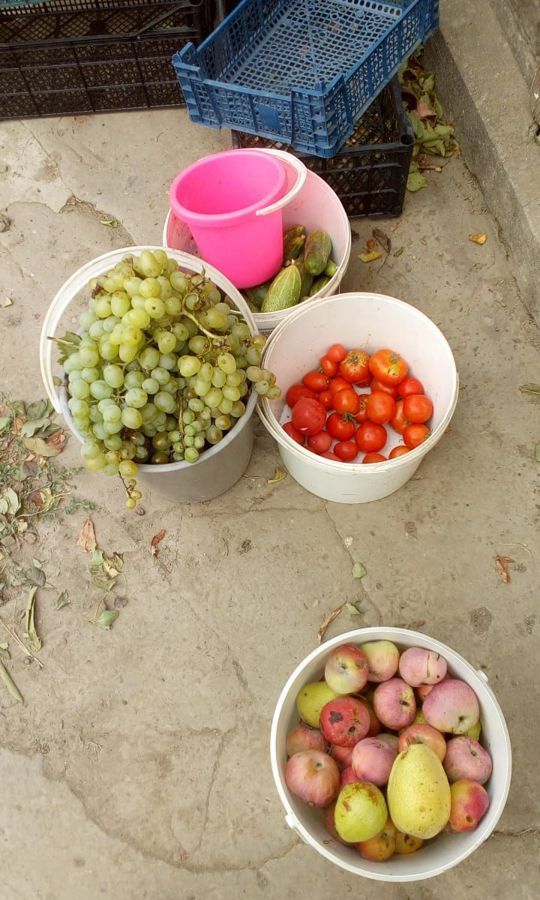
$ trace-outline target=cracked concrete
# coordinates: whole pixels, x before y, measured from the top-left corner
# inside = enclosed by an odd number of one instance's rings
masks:
[[[408,197],[402,219],[379,224],[403,252],[380,265],[363,266],[356,258],[373,225],[357,219],[351,264],[344,288],[388,292],[421,308],[439,324],[453,346],[463,389],[451,429],[404,489],[379,503],[355,507],[327,503],[307,493],[290,479],[268,485],[280,457],[267,433],[257,424],[255,451],[246,476],[228,493],[212,502],[180,508],[148,491],[142,518],[125,512],[119,487],[85,472],[76,477],[78,494],[98,502],[93,517],[100,547],[125,553],[125,568],[116,591],[121,615],[110,633],[90,623],[99,593],[88,586],[86,558],[75,542],[84,514],[49,521],[33,551],[59,587],[70,589],[72,605],[55,611],[53,593],[39,591],[38,614],[44,670],[26,665],[14,654],[9,666],[27,702],[23,708],[0,692],[0,862],[4,900],[291,900],[362,895],[369,900],[441,900],[467,892],[480,900],[532,899],[538,892],[539,827],[538,778],[530,725],[538,705],[538,498],[533,446],[539,440],[538,401],[519,392],[520,383],[538,381],[538,333],[517,290],[513,272],[477,184],[457,158],[419,194]],[[343,612],[328,630],[328,636],[364,625],[414,625],[448,643],[487,673],[508,720],[515,754],[514,782],[505,813],[494,836],[460,867],[431,882],[405,888],[361,881],[324,861],[287,829],[269,770],[268,737],[275,701],[291,669],[316,645],[317,629],[327,613],[344,600],[355,601],[363,612],[354,618]],[[58,286],[83,262],[125,243],[159,243],[167,206],[167,187],[178,170],[198,156],[229,145],[229,135],[197,129],[179,110],[4,123],[0,135],[0,212],[11,221],[0,235],[1,290],[14,304],[0,310],[4,392],[31,400],[42,395],[36,347],[43,315]],[[497,553],[513,557],[511,584],[502,584],[493,561]],[[149,555],[150,539],[160,528],[167,531],[156,560]],[[359,582],[350,573],[355,560],[365,563],[367,576]],[[64,452],[65,464],[79,465],[74,442]],[[469,243],[469,232],[486,232],[484,248]]]

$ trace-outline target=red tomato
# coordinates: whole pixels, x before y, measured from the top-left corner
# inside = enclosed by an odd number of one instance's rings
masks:
[[[403,410],[404,400],[399,400],[396,405],[396,412],[390,423],[392,428],[399,434],[403,435],[405,428],[411,423],[405,418]]]
[[[359,449],[365,452],[377,452],[385,445],[387,438],[387,433],[383,425],[367,421],[360,425],[356,434],[356,441]]]
[[[358,454],[359,450],[355,440],[347,440],[345,441],[337,442],[334,447],[334,454],[341,460],[347,462],[352,461]]]
[[[302,379],[303,383],[307,388],[316,393],[318,393],[328,388],[330,382],[328,376],[318,370],[314,370],[307,373]]]
[[[328,389],[321,392],[317,395],[317,400],[328,410],[332,409],[334,404],[334,399],[331,390]]]
[[[368,464],[381,462],[387,460],[387,457],[379,453],[376,452],[366,453],[362,461],[362,464]]]
[[[388,349],[381,349],[371,356],[369,363],[369,368],[373,376],[377,379],[388,385],[397,386],[400,382],[404,380],[408,372],[408,365],[404,359],[392,350]]]
[[[321,454],[323,458],[330,459],[336,461],[341,461],[339,457],[337,457],[334,453],[330,452],[326,452],[326,453]]]
[[[361,423],[367,420],[367,412],[366,407],[367,399],[369,395],[366,393],[359,395],[359,407],[358,411],[355,416],[357,422]]]
[[[350,382],[347,381],[339,376],[337,376],[331,380],[329,388],[333,395],[342,390],[346,389],[350,389]]]
[[[403,445],[398,445],[392,449],[389,455],[389,459],[394,459],[399,457],[409,452],[410,452],[410,448]]]
[[[380,391],[387,393],[392,397],[397,398],[397,389],[390,385],[386,384],[379,380],[374,378],[370,385],[371,392]]]
[[[382,424],[386,423],[393,419],[396,413],[396,402],[393,397],[387,393],[380,391],[376,391],[367,396],[366,405],[367,420],[377,423]]]
[[[287,392],[286,399],[287,404],[292,408],[301,397],[308,397],[312,399],[316,398],[315,393],[307,388],[305,385],[298,383],[291,386]]]
[[[333,399],[333,403],[335,410],[339,413],[343,414],[347,413],[356,414],[360,406],[359,396],[353,388],[348,388],[336,393]]]
[[[326,354],[328,358],[335,362],[339,364],[343,360],[344,360],[347,354],[345,347],[341,344],[337,343],[330,346]]]
[[[412,423],[426,423],[433,413],[433,405],[431,400],[424,394],[406,396],[403,405],[403,412],[405,417]]]
[[[284,431],[295,441],[300,445],[304,446],[305,439],[303,434],[297,429],[291,421],[284,423],[283,427]]]
[[[327,420],[326,425],[327,430],[332,437],[340,441],[348,441],[354,434],[356,429],[354,420],[353,420],[346,415],[344,416],[337,413],[332,413]]]
[[[323,373],[330,377],[334,377],[338,371],[338,363],[330,358],[330,357],[326,355],[321,358],[320,363]]]
[[[403,399],[408,396],[424,393],[424,388],[422,384],[418,379],[409,376],[400,383],[398,387],[398,394]]]
[[[326,419],[326,410],[318,401],[310,398],[300,398],[295,405],[292,412],[292,421],[295,427],[300,431],[308,435],[315,435],[323,429]]]
[[[316,434],[309,436],[307,440],[307,448],[317,454],[321,454],[325,453],[329,450],[332,443],[332,437],[327,431],[323,430]]]
[[[353,349],[348,352],[346,356],[339,365],[339,372],[342,377],[350,383],[359,384],[364,384],[368,382],[370,378],[369,369],[369,357],[365,352],[359,349]]]
[[[403,437],[405,445],[410,449],[414,449],[426,440],[432,432],[423,424],[416,423],[408,425],[404,432]]]

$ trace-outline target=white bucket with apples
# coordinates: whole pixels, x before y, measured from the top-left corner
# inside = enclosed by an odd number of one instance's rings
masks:
[[[405,882],[426,879],[438,875],[462,862],[483,844],[492,833],[504,809],[510,787],[512,766],[511,744],[504,716],[484,672],[476,669],[459,654],[434,638],[401,628],[375,627],[355,630],[335,637],[313,651],[294,670],[281,692],[273,718],[270,742],[271,765],[277,790],[285,810],[285,822],[306,842],[329,861],[354,874],[385,882]],[[493,767],[491,776],[484,786],[488,793],[490,802],[489,808],[474,831],[460,834],[444,830],[411,855],[395,855],[383,863],[365,860],[356,849],[331,838],[325,826],[323,810],[311,807],[292,794],[285,781],[285,767],[287,762],[286,737],[299,721],[296,705],[297,694],[306,684],[323,679],[326,660],[333,649],[343,644],[359,645],[378,640],[391,641],[402,651],[411,646],[434,651],[447,660],[449,676],[466,682],[474,691],[480,704],[481,742],[491,756]]]

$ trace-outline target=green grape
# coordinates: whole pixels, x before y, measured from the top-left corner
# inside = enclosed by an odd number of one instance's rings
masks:
[[[111,476],[117,476],[119,469],[118,462],[112,462],[106,464],[102,470],[104,475]]]
[[[235,387],[239,386],[243,380],[242,376],[242,372],[238,370],[226,376],[227,380],[227,385]]]
[[[152,424],[146,424],[142,426],[142,430],[144,435],[151,438],[152,437],[157,433],[157,428]]]
[[[89,417],[90,421],[95,422],[102,421],[102,414],[97,405],[91,405],[89,408]]]
[[[144,309],[130,309],[123,317],[122,322],[124,325],[128,325],[143,329],[147,328],[150,323],[150,317]]]
[[[120,325],[115,326],[109,336],[111,343],[118,347],[123,341],[124,327],[121,323]]]
[[[130,429],[135,430],[139,429],[143,422],[143,418],[139,409],[134,409],[126,406],[122,412],[122,421],[125,426]]]
[[[194,388],[196,392],[199,397],[203,397],[210,391],[211,387],[210,382],[204,380],[198,377],[195,383]]]
[[[124,374],[122,368],[117,365],[106,365],[103,370],[103,378],[112,388],[117,389],[121,387],[124,382]]]
[[[128,295],[132,297],[139,294],[140,288],[142,284],[142,280],[136,276],[132,276],[125,279],[123,283],[123,288]]]
[[[218,443],[223,437],[223,433],[217,426],[213,425],[207,429],[206,434],[206,439],[209,443],[213,445]]]
[[[97,321],[97,315],[93,309],[88,309],[81,314],[80,319],[80,324],[83,329],[88,330],[91,326],[91,325]]]
[[[211,409],[207,407],[206,407],[201,411],[200,415],[200,419],[206,424],[210,422],[211,418]]]
[[[115,405],[115,401],[110,398],[104,398],[98,401],[97,407],[103,417],[104,412],[107,407]]]
[[[89,421],[88,417],[81,417],[73,416],[73,424],[78,431],[84,434],[89,431]]]
[[[170,440],[168,432],[159,432],[153,437],[152,442],[153,447],[157,450],[167,450],[170,446]]]
[[[117,451],[115,450],[119,450],[122,444],[122,440],[121,436],[117,433],[110,435],[104,439],[104,444],[107,449]]]
[[[90,392],[90,388],[86,382],[79,378],[70,385],[70,391],[73,398],[80,400],[84,400],[89,396]]]
[[[243,368],[238,370],[238,375],[240,379],[240,383],[244,383],[247,381],[247,377],[246,372]]]
[[[171,354],[175,349],[177,341],[176,336],[171,332],[163,331],[158,334],[157,343],[161,354]]]
[[[177,359],[175,355],[171,353],[167,354],[160,354],[159,366],[169,371],[176,369],[177,365]]]
[[[253,346],[257,347],[257,349],[262,350],[265,345],[267,340],[265,336],[260,334],[257,334],[252,336],[251,342]]]
[[[239,340],[235,335],[230,335],[228,341],[231,352],[236,356],[240,353],[241,342]]]
[[[156,278],[161,272],[162,266],[156,258],[153,252],[149,250],[146,250],[141,253],[140,257],[136,258],[133,264],[135,271],[139,272],[146,278]]]
[[[103,441],[108,435],[108,434],[103,423],[97,422],[92,425],[92,432],[95,437],[99,440]]]
[[[144,298],[139,295],[136,295],[131,298],[132,309],[141,310],[146,312],[145,306],[146,302]]]
[[[205,397],[205,401],[207,405],[211,408],[217,407],[221,403],[223,399],[223,395],[222,391],[218,388],[213,387],[210,391],[208,391]]]
[[[149,402],[143,407],[141,411],[143,422],[147,424],[151,423],[155,418],[158,412],[157,408],[153,402]]]
[[[161,292],[159,283],[156,278],[149,277],[142,282],[139,293],[145,300],[148,299],[159,298]]]
[[[238,401],[240,398],[240,391],[238,387],[234,387],[230,385],[225,385],[222,391],[224,397],[234,402]]]
[[[109,361],[114,360],[118,355],[118,348],[108,339],[100,340],[100,344],[99,348],[102,359]]]
[[[163,301],[159,298],[150,298],[145,300],[144,308],[148,314],[152,319],[158,319],[162,318],[165,314],[165,306]]]
[[[190,350],[198,356],[203,354],[210,349],[210,344],[209,339],[202,335],[197,335],[190,338],[188,342],[188,346]]]
[[[160,295],[161,299],[165,300],[171,297],[173,292],[169,279],[164,275],[160,275],[157,279],[160,289]]]
[[[160,390],[160,386],[158,381],[154,378],[150,377],[145,379],[142,383],[141,387],[147,394],[154,395]]]
[[[122,412],[120,408],[115,404],[111,404],[103,410],[103,422],[108,423],[120,422],[122,417]]]
[[[197,435],[194,439],[194,445],[193,445],[195,449],[200,450],[204,448],[206,442],[205,437],[201,435]]]
[[[105,333],[110,334],[119,324],[120,326],[121,321],[118,317],[111,315],[107,319],[103,320],[103,328]]]
[[[274,385],[269,388],[266,395],[268,399],[276,399],[281,396],[281,392],[280,388]]]
[[[227,375],[231,374],[235,371],[237,367],[237,363],[234,357],[231,353],[225,352],[219,354],[217,358],[217,364],[220,369]]]
[[[154,402],[157,409],[167,413],[172,413],[176,407],[176,403],[174,398],[169,394],[165,392],[161,391],[154,396]]]
[[[262,380],[255,383],[254,388],[257,394],[261,396],[265,396],[268,392],[270,390],[270,386],[269,382],[265,380]]]
[[[143,369],[150,370],[155,368],[159,363],[159,351],[153,347],[147,347],[140,353],[139,362]]]
[[[206,429],[206,425],[202,422],[199,420],[195,420],[191,427],[193,428],[193,432],[195,435],[199,433],[200,433]]]
[[[89,411],[89,407],[86,401],[82,399],[71,398],[68,402],[68,406],[73,416],[77,416],[83,418],[88,417]]]
[[[89,384],[95,381],[100,378],[100,371],[95,367],[86,367],[81,370],[80,377]]]
[[[181,295],[185,294],[189,288],[190,285],[188,277],[183,273],[178,271],[173,271],[170,275],[169,280],[171,285],[174,290]]]
[[[224,330],[228,328],[228,316],[224,313],[212,306],[206,313],[206,321],[209,328],[217,330]]]
[[[207,301],[212,304],[216,304],[220,302],[221,298],[221,294],[218,288],[211,281],[207,281],[204,285],[201,292]]]
[[[195,336],[199,333],[199,329],[197,324],[192,320],[188,318],[184,318],[182,321],[188,331],[189,338]]]
[[[168,316],[173,317],[179,316],[182,311],[182,303],[179,297],[173,295],[171,296],[166,296],[164,300],[166,312]]]
[[[214,369],[210,362],[205,362],[201,367],[198,374],[200,379],[207,381],[210,385]]]
[[[201,361],[196,357],[185,355],[178,358],[178,369],[181,375],[186,378],[190,378],[198,373],[201,367]]]
[[[165,429],[168,433],[172,431],[178,427],[178,421],[177,417],[173,414],[167,414],[166,417]]]
[[[167,392],[173,394],[177,393],[178,387],[178,383],[176,378],[171,377],[168,382],[164,385],[162,385],[162,389]]]
[[[195,436],[190,434],[186,433],[184,437],[184,445],[186,448],[194,446]]]
[[[148,452],[145,446],[141,446],[136,447],[135,459],[141,462],[145,462],[148,458]]]
[[[131,509],[135,509],[137,504],[136,505],[136,500],[132,497],[127,497],[125,504],[126,508]]]
[[[118,455],[115,451],[109,450],[104,454],[106,462],[109,463],[113,463],[117,464],[119,463],[119,459]]]
[[[122,459],[129,460],[134,458],[136,451],[136,445],[130,440],[123,440],[120,450],[120,456]]]
[[[188,401],[189,408],[195,412],[200,412],[205,408],[205,403],[201,399],[197,398],[193,398]]]
[[[105,319],[111,315],[111,303],[109,297],[101,296],[96,299],[95,308],[95,312],[99,319]]]
[[[86,346],[81,349],[78,352],[79,359],[82,367],[93,367],[98,365],[99,361],[99,353],[97,347],[90,347]]]
[[[243,369],[247,368],[248,365],[246,357],[243,355],[239,355],[237,356],[236,357],[236,364],[238,369]]]
[[[142,341],[144,337],[143,333],[140,329],[133,326],[123,327],[123,336],[122,343],[128,346],[135,347]]]
[[[176,323],[172,326],[172,330],[176,337],[179,342],[186,342],[189,337],[189,331],[183,323]]]
[[[157,411],[154,421],[152,423],[156,429],[156,431],[162,431],[166,429],[167,415],[164,411]]]
[[[215,420],[215,426],[221,430],[224,431],[228,430],[232,424],[232,420],[229,415],[219,415]]]
[[[163,451],[156,451],[151,458],[151,462],[155,465],[163,465],[168,464],[169,460],[167,452]]]
[[[184,425],[188,425],[194,422],[196,417],[194,412],[188,409],[183,411],[182,416],[182,420]]]
[[[239,418],[245,413],[246,409],[245,404],[241,401],[236,401],[233,405],[229,414],[235,418]]]
[[[249,389],[248,385],[244,383],[238,389],[240,393],[240,398],[244,397],[249,393]]]
[[[124,477],[131,478],[136,477],[138,470],[137,465],[130,459],[125,459],[120,462],[119,468],[120,474]]]
[[[124,344],[120,344],[118,356],[119,355],[121,360],[126,363],[132,362],[136,357],[138,353],[138,347]]]
[[[233,326],[232,333],[242,341],[246,341],[250,340],[251,336],[251,332],[248,326],[244,322],[240,322]]]
[[[145,378],[145,374],[141,371],[136,370],[132,370],[127,373],[125,377],[125,385],[127,389],[136,388],[141,388]]]
[[[111,298],[111,310],[114,316],[122,317],[131,310],[131,305],[129,297],[125,291],[116,291]]]
[[[212,376],[212,385],[218,388],[222,388],[226,384],[227,380],[227,375],[219,368],[214,368]]]
[[[69,374],[80,371],[83,366],[80,360],[79,352],[74,352],[67,358],[64,364],[64,370]]]
[[[88,332],[90,337],[94,340],[99,341],[101,337],[105,334],[104,322],[105,320],[98,320],[91,325]]]
[[[151,377],[157,381],[161,385],[165,385],[169,381],[171,376],[167,370],[159,366],[158,366],[151,371]]]
[[[85,459],[85,465],[89,471],[95,472],[103,470],[106,464],[104,456],[101,452],[99,455]]]
[[[188,293],[184,298],[184,302],[186,309],[192,312],[196,311],[201,306],[203,302],[197,293]]]
[[[94,458],[100,455],[102,451],[100,447],[95,441],[90,441],[83,444],[81,448],[81,456],[85,459]]]
[[[130,407],[135,409],[139,409],[146,405],[148,398],[148,396],[145,391],[140,388],[132,388],[127,391],[124,398],[126,404]]]
[[[226,415],[230,415],[233,405],[233,401],[228,398],[224,398],[218,407],[220,413]]]
[[[188,437],[194,437],[196,433],[195,426],[194,428],[195,423],[195,421],[193,424],[189,424],[184,427],[184,439]]]
[[[144,446],[145,444],[145,439],[143,435],[139,432],[136,432],[131,435],[131,439],[132,443],[136,446]]]
[[[246,349],[246,359],[250,366],[259,366],[261,359],[261,352],[255,347],[251,346]]]
[[[94,398],[100,400],[111,397],[113,392],[112,387],[105,381],[100,379],[90,384],[90,392]]]
[[[169,439],[172,445],[181,441],[181,435],[180,431],[176,430],[172,430],[169,434]]]
[[[246,374],[249,380],[255,383],[264,379],[264,374],[262,369],[258,367],[250,365],[246,370]]]

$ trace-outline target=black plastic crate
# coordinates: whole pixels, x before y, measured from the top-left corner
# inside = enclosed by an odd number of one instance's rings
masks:
[[[171,62],[172,55],[187,41],[201,42],[210,30],[215,13],[215,3],[208,0],[176,0],[153,0],[50,0],[39,4],[27,4],[10,9],[0,6],[0,119],[181,106],[184,102]]]
[[[349,217],[374,216],[399,216],[402,211],[414,140],[412,127],[402,104],[399,82],[395,79],[381,92],[357,124],[354,133],[337,155],[330,159],[296,153],[288,146],[249,134],[233,132],[233,146],[238,147],[273,147],[295,153],[309,169],[324,179],[339,196]]]

